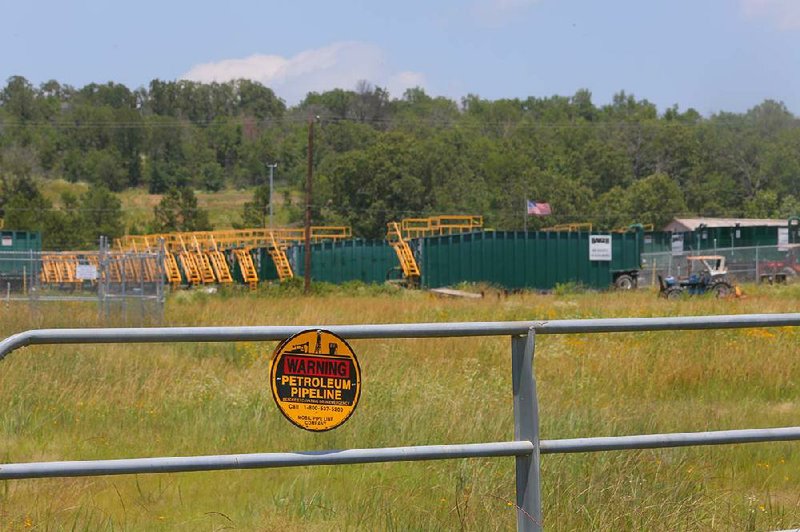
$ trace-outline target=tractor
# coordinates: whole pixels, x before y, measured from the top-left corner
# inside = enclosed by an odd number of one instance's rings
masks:
[[[699,295],[712,293],[717,297],[726,297],[734,293],[734,287],[728,278],[724,256],[687,256],[688,266],[687,276],[680,279],[670,276],[663,278],[659,275],[660,291],[659,295],[668,299],[676,299],[686,295]]]
[[[760,282],[766,282],[770,284],[777,283],[785,283],[795,281],[800,273],[800,244],[789,244],[783,249],[778,249],[786,254],[775,260],[768,260],[759,262],[758,267]]]

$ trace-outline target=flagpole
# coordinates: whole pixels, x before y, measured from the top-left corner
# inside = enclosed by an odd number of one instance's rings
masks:
[[[524,232],[526,233],[528,232],[527,223],[528,216],[527,209],[527,198],[523,198],[524,204],[524,210],[523,208],[524,216]]]

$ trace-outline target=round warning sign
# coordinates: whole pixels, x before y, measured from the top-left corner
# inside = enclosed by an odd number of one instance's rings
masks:
[[[344,423],[355,410],[360,396],[361,380],[360,368],[354,352],[344,339],[328,331],[322,330],[307,330],[299,333],[287,339],[278,346],[273,356],[270,374],[273,397],[284,416],[295,425],[306,430],[319,432],[333,429]]]

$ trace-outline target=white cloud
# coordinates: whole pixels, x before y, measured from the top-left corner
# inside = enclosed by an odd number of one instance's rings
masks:
[[[409,71],[394,72],[388,65],[384,52],[375,45],[359,42],[337,42],[321,48],[306,50],[288,58],[277,55],[254,55],[238,59],[228,59],[216,62],[196,65],[179,78],[204,82],[220,82],[243,78],[257,81],[275,90],[276,94],[291,104],[300,102],[310,90],[318,92],[337,88],[354,89],[358,81],[365,80],[375,85],[387,88],[393,97],[400,97],[406,88],[425,85],[425,77],[421,73]]]
[[[473,0],[471,11],[473,16],[479,23],[491,26],[501,26],[512,20],[521,13],[539,2],[539,0]]]
[[[741,0],[741,5],[742,11],[747,18],[756,18],[765,17],[771,19],[780,30],[793,30],[800,29],[800,1],[796,0]]]
[[[425,86],[425,79],[424,75],[418,72],[408,71],[403,71],[390,76],[386,82],[386,88],[393,97],[401,97],[406,89]]]

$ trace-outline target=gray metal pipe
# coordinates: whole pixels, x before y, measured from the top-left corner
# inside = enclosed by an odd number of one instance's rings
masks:
[[[530,441],[533,445],[533,452],[527,455],[517,456],[515,461],[516,471],[516,496],[517,528],[518,532],[542,532],[541,482],[540,455],[538,451],[539,437],[539,414],[538,399],[534,374],[535,331],[531,328],[526,337],[511,337],[512,355],[512,375],[514,426],[514,439],[520,441]]]
[[[800,440],[800,427],[753,429],[686,433],[655,434],[611,437],[597,437],[541,441],[540,446],[540,454],[592,452],[637,449],[662,448],[707,445],[712,445]]]
[[[210,456],[149,458],[109,460],[26,463],[0,465],[0,480],[144,473],[157,473],[327,465],[486,457],[523,456],[531,454],[535,448],[531,441],[513,441],[476,444],[426,446],[281,453],[266,453]],[[800,440],[800,427],[734,430],[723,431],[584,438],[540,441],[540,454],[552,454],[712,445]]]
[[[627,318],[538,321],[435,323],[368,325],[255,326],[211,327],[119,328],[54,329],[30,330],[13,335],[0,342],[0,360],[14,350],[24,346],[40,344],[114,343],[192,342],[263,341],[282,340],[302,330],[324,328],[348,339],[455,337],[476,336],[525,335],[532,328],[539,334],[558,334],[685,330],[796,326],[800,325],[800,313],[785,314],[756,314],[683,317]]]
[[[274,453],[181,457],[169,457],[107,460],[0,464],[0,480],[54,477],[67,477],[148,473],[160,473],[287,467],[297,466],[353,464],[486,457],[502,457],[528,455],[533,452],[533,444],[528,441],[514,441],[474,444],[417,446],[386,448]]]

